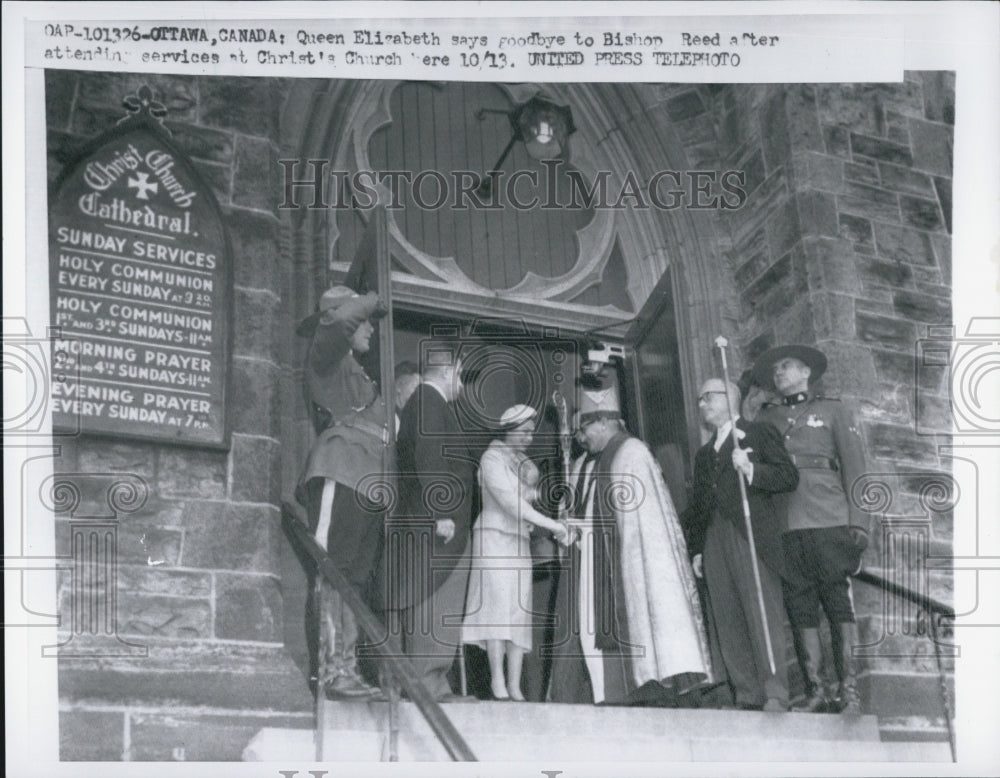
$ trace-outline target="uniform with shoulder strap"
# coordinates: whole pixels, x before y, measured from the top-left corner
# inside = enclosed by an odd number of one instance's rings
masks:
[[[307,508],[311,530],[341,571],[363,596],[372,585],[371,576],[379,556],[384,528],[384,511],[364,499],[362,483],[366,477],[379,477],[386,467],[388,432],[385,427],[386,410],[382,396],[352,352],[356,332],[366,322],[383,314],[377,294],[359,295],[345,286],[335,286],[323,294],[316,313],[302,321],[296,332],[311,338],[304,369],[311,416],[317,435],[295,494]],[[306,610],[306,628],[313,682],[331,699],[378,698],[381,692],[362,678],[355,653],[360,634],[355,616],[336,590],[315,575]]]
[[[792,709],[817,711],[828,708],[819,672],[820,661],[819,608],[823,609],[831,625],[835,646],[840,643],[838,674],[840,681],[839,697],[845,713],[861,712],[852,648],[858,641],[849,577],[860,569],[862,553],[867,545],[869,517],[850,499],[853,483],[866,472],[864,447],[859,430],[846,403],[816,394],[810,390],[787,394],[781,403],[763,408],[756,420],[776,426],[800,474],[798,489],[784,496],[788,524],[782,542],[786,566],[785,605],[797,639],[801,642],[803,673],[806,678],[806,700]],[[774,387],[773,366],[783,359],[796,359],[808,368],[810,386],[826,371],[826,357],[819,351],[808,346],[775,347],[761,356],[754,365],[754,377],[762,386]]]

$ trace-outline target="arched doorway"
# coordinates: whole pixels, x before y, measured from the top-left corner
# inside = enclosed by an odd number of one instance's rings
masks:
[[[656,424],[642,424],[643,412],[633,413],[635,433],[656,432],[658,447],[674,445],[661,459],[676,485],[699,434],[693,400],[694,385],[711,367],[711,339],[719,329],[724,294],[717,263],[718,231],[713,215],[679,210],[589,208],[469,210],[423,207],[403,197],[388,213],[388,233],[393,262],[392,284],[399,359],[408,358],[405,345],[436,319],[498,317],[541,331],[585,337],[590,332],[620,343],[630,331],[648,339],[646,372],[625,376],[636,396],[670,390],[659,399],[669,410],[648,408],[647,419],[658,413],[671,419],[669,436]],[[682,142],[674,136],[670,120],[633,85],[604,84],[533,85],[327,81],[295,83],[286,111],[282,158],[298,161],[297,180],[315,175],[317,159],[324,165],[323,184],[331,186],[318,208],[300,207],[285,211],[293,320],[309,314],[323,288],[344,278],[366,223],[365,208],[349,208],[339,179],[361,171],[407,171],[413,178],[427,171],[487,171],[509,135],[504,123],[476,118],[481,107],[505,110],[540,92],[572,108],[577,131],[572,140],[572,167],[590,181],[605,174],[608,188],[619,189],[629,174],[647,182],[658,170],[691,170]],[[312,436],[296,382],[291,382],[289,400],[299,405],[282,432],[285,484],[293,483]],[[532,170],[532,161],[514,151],[508,170]],[[425,197],[434,200],[435,176],[429,175]],[[382,186],[382,202],[394,202],[392,189]],[[651,373],[670,369],[666,385]],[[644,307],[657,290],[661,296],[651,308]]]

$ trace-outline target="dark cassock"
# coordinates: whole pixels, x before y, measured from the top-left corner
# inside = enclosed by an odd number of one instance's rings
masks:
[[[724,381],[712,378],[704,384],[699,403],[705,422],[716,428],[713,436],[695,455],[693,498],[683,515],[692,555],[703,557],[703,569],[708,591],[708,616],[716,634],[737,706],[778,711],[786,710],[789,700],[785,653],[785,622],[782,595],[783,558],[781,540],[785,522],[782,506],[772,495],[796,489],[798,473],[778,434],[771,426],[736,418],[736,434],[752,465],[749,483],[744,481],[755,544],[750,546],[739,483],[743,476],[733,464],[734,444]],[[775,671],[771,672],[753,565],[752,554],[756,558]],[[733,386],[730,399],[735,408],[739,396]]]

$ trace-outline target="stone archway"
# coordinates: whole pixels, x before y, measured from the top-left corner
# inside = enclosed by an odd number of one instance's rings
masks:
[[[675,210],[616,210],[610,225],[620,245],[627,273],[627,291],[634,311],[639,311],[665,272],[673,272],[682,379],[686,394],[694,391],[694,383],[712,367],[711,339],[718,333],[727,305],[725,288],[720,285],[721,232],[712,213]],[[673,130],[671,118],[647,91],[628,85],[600,84],[544,84],[547,94],[573,107],[576,128],[573,156],[584,169],[610,171],[610,186],[619,186],[630,170],[643,182],[662,169],[686,171],[692,167],[683,143]],[[392,85],[381,82],[329,81],[297,81],[292,84],[282,119],[280,159],[327,160],[333,170],[358,163],[359,136],[366,141],[376,127],[390,120],[386,104]],[[313,311],[318,294],[331,280],[331,247],[337,235],[328,211],[307,208],[282,211],[282,244],[290,326]],[[585,311],[559,300],[558,281],[547,288],[556,290],[547,301],[533,302],[524,280],[506,293],[472,289],[462,303],[470,316],[507,311],[552,326],[586,329],[595,323],[617,325],[609,331],[623,336],[631,315],[621,312],[610,316],[600,309]],[[294,369],[283,385],[285,412],[282,417],[282,475],[285,494],[292,489],[313,436],[301,391],[301,365],[306,344],[294,338]],[[425,289],[415,286],[403,289],[400,296],[419,303],[423,293],[433,307],[434,283]],[[590,274],[593,283],[595,270],[582,257],[573,270]],[[527,85],[507,90],[513,100],[538,86]],[[692,443],[699,438],[695,421],[688,434]],[[683,397],[683,407],[693,407],[693,397]],[[572,286],[575,279],[565,278],[562,287]],[[419,257],[424,263],[435,258]]]
[[[723,233],[712,213],[681,208],[670,211],[652,209],[616,211],[613,230],[620,240],[627,273],[627,291],[635,310],[639,310],[667,268],[673,266],[677,281],[679,335],[683,344],[682,368],[691,383],[711,367],[711,340],[721,327],[724,312],[732,307],[722,274]],[[621,84],[547,84],[544,91],[572,106],[578,131],[574,139],[574,156],[589,168],[610,171],[612,183],[619,185],[629,170],[644,182],[659,170],[690,171],[693,166],[681,138],[674,132],[672,119],[650,88]],[[359,162],[357,135],[366,139],[377,126],[390,120],[385,104],[393,82],[312,81],[295,83],[287,104],[282,158],[329,160],[335,170]],[[313,307],[317,289],[327,282],[330,247],[337,234],[324,210],[283,213],[294,280],[291,304],[297,318],[308,314]],[[504,298],[530,298],[531,278],[504,293],[492,294],[491,305]],[[512,96],[539,88],[528,84],[509,88]],[[573,270],[593,276],[594,270],[580,263]],[[554,324],[561,314],[568,323],[573,317],[569,310],[553,315]],[[601,317],[599,324],[614,324],[616,317]],[[468,304],[475,313],[475,294]],[[419,299],[420,289],[407,293]],[[553,306],[559,299],[546,294]],[[437,258],[421,257],[421,261],[432,262]],[[447,280],[450,268],[440,275]]]

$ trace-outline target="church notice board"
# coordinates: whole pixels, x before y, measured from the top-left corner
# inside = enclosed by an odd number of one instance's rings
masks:
[[[227,389],[231,344],[231,251],[222,213],[210,189],[158,121],[164,112],[145,87],[124,103],[135,113],[87,145],[65,168],[50,194],[49,237],[51,320],[57,331],[52,342],[53,367],[51,388],[54,430],[228,448]]]

